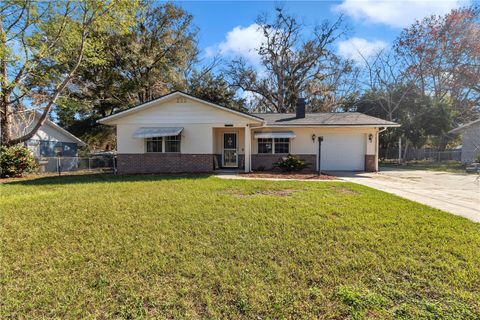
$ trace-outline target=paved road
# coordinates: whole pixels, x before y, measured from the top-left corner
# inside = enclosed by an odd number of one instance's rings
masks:
[[[480,222],[480,179],[478,175],[472,174],[456,174],[444,172],[439,172],[419,170],[391,169],[381,169],[381,173],[356,173],[338,172],[332,173],[344,180],[360,184],[381,190],[387,192],[443,210],[469,219],[476,222]]]

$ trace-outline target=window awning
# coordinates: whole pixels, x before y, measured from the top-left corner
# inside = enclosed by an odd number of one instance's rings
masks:
[[[133,138],[140,139],[157,137],[176,136],[178,135],[182,132],[183,128],[181,127],[144,127],[137,129],[133,134]]]
[[[290,131],[279,131],[275,132],[256,132],[254,133],[254,137],[255,139],[262,138],[295,138],[296,136],[294,132]]]

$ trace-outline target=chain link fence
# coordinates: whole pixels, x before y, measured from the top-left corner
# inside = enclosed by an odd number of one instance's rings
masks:
[[[90,156],[88,157],[42,157],[37,159],[39,168],[39,172],[50,173],[55,172],[60,174],[63,172],[88,171],[95,172],[111,172],[116,173],[116,156]]]

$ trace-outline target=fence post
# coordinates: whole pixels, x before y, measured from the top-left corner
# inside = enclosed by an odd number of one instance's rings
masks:
[[[399,142],[398,157],[398,162],[400,165],[401,161],[401,148],[402,150],[401,142],[401,137],[399,137]]]
[[[91,168],[90,157],[86,158],[88,159],[88,169],[90,172]]]
[[[57,157],[56,159],[57,169],[58,175],[61,175],[61,170],[60,157]]]

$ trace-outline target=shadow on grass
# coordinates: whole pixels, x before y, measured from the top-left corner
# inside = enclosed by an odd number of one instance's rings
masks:
[[[213,174],[149,174],[127,175],[118,175],[102,173],[95,174],[72,175],[56,176],[48,176],[28,178],[9,182],[9,181],[4,182],[5,185],[61,185],[78,184],[101,183],[126,182],[156,181],[173,180],[200,180],[209,178]]]

